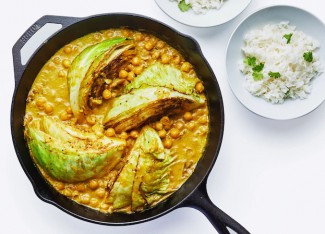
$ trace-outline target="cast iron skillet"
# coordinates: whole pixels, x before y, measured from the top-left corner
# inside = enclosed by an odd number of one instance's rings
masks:
[[[229,232],[228,227],[241,234],[249,233],[246,229],[214,205],[209,198],[206,189],[207,177],[217,158],[222,141],[224,126],[224,110],[221,92],[216,78],[211,68],[204,57],[198,44],[195,40],[178,32],[166,25],[149,18],[134,14],[116,13],[90,16],[85,18],[79,18],[56,16],[44,16],[34,23],[21,37],[13,47],[13,59],[15,75],[15,89],[12,102],[11,113],[11,127],[13,141],[17,156],[37,195],[40,199],[56,206],[67,213],[83,220],[95,223],[109,225],[123,225],[136,224],[154,219],[180,207],[191,207],[199,210],[204,213],[219,233],[225,234]],[[33,82],[39,71],[55,52],[71,41],[89,33],[104,29],[120,27],[121,26],[151,33],[170,44],[182,53],[188,61],[194,65],[197,72],[204,83],[210,114],[210,129],[206,149],[193,174],[184,185],[167,200],[150,209],[139,213],[129,214],[116,213],[110,214],[104,214],[76,203],[55,191],[42,177],[31,159],[23,134],[23,119],[25,112],[26,98]],[[21,49],[34,34],[47,23],[61,24],[62,28],[41,45],[24,66],[21,62]]]

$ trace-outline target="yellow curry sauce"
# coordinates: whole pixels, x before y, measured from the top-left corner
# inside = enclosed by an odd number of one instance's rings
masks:
[[[35,162],[46,180],[60,193],[79,203],[104,212],[113,212],[109,198],[109,192],[116,176],[127,161],[127,157],[143,126],[126,132],[116,133],[114,128],[105,128],[101,123],[105,110],[105,102],[119,95],[118,91],[105,89],[103,93],[103,103],[95,107],[80,120],[76,119],[71,109],[69,97],[69,90],[67,84],[67,74],[70,66],[75,57],[87,47],[107,39],[121,36],[134,39],[136,54],[125,69],[120,70],[118,75],[122,80],[122,85],[126,85],[145,70],[148,66],[157,62],[164,64],[169,64],[196,78],[196,74],[191,64],[186,61],[179,52],[157,37],[141,32],[122,28],[120,29],[109,29],[87,35],[66,45],[54,54],[41,70],[36,78],[28,96],[26,108],[25,127],[33,120],[47,116],[69,124],[79,126],[99,134],[103,134],[109,137],[117,137],[126,140],[126,149],[122,160],[109,172],[100,177],[94,177],[83,182],[69,183],[56,180],[50,176]],[[170,149],[170,154],[174,159],[171,171],[169,188],[175,192],[192,173],[205,148],[208,129],[208,110],[206,102],[202,107],[175,115],[166,114],[146,124],[156,130],[166,149]],[[204,88],[200,81],[195,87],[196,91],[202,95]],[[125,207],[122,212],[131,212],[131,207]],[[170,194],[159,199],[156,203],[164,199]]]

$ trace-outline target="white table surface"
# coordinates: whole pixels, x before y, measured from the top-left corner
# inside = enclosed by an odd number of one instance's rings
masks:
[[[82,17],[100,13],[119,12],[139,13],[155,18],[196,39],[200,44],[204,54],[217,76],[224,100],[226,122],[223,142],[218,159],[208,179],[208,190],[211,200],[219,207],[238,221],[252,233],[263,234],[291,234],[324,233],[325,205],[325,104],[306,116],[288,121],[273,121],[257,116],[243,107],[234,96],[227,82],[225,67],[225,54],[226,44],[232,32],[242,19],[250,13],[262,7],[275,4],[288,4],[303,8],[313,13],[325,23],[325,3],[321,0],[254,0],[242,14],[232,21],[220,26],[208,28],[194,28],[180,24],[162,12],[153,0],[132,0],[112,1],[108,0],[76,1],[12,0],[2,4],[0,11],[1,32],[0,55],[0,106],[1,114],[0,129],[1,133],[0,190],[0,233],[22,233],[26,234],[57,233],[81,234],[86,233],[106,234],[135,233],[147,234],[194,233],[216,233],[213,227],[199,211],[189,208],[182,208],[147,223],[122,227],[102,226],[79,220],[40,200],[35,194],[31,185],[17,159],[11,139],[10,120],[11,99],[14,88],[14,78],[11,49],[13,45],[28,27],[43,15],[58,15]]]

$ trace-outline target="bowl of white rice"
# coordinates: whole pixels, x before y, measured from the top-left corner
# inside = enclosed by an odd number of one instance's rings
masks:
[[[325,99],[325,76],[324,72],[325,60],[325,25],[314,15],[302,9],[290,6],[270,6],[254,12],[242,21],[233,33],[227,45],[226,60],[226,66],[228,82],[234,94],[241,103],[251,111],[266,118],[282,120],[297,118],[306,115],[318,107]]]
[[[154,0],[157,4],[167,15],[171,17],[177,21],[186,25],[197,27],[210,27],[220,25],[225,23],[233,19],[246,9],[249,4],[251,0],[190,0]],[[180,4],[188,6],[186,10],[182,11],[179,6]]]

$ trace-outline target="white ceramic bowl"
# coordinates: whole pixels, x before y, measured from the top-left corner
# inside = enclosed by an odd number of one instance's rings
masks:
[[[296,26],[296,30],[302,31],[320,42],[320,48],[316,51],[324,67],[325,65],[325,24],[312,14],[304,10],[294,7],[293,6],[272,6],[264,8],[253,13],[243,20],[235,30],[232,35],[227,45],[226,60],[226,67],[229,84],[234,94],[243,105],[253,112],[261,116],[272,119],[283,120],[297,118],[309,113],[319,106],[325,99],[325,73],[323,73],[312,80],[312,90],[307,99],[302,100],[298,99],[294,100],[288,99],[282,104],[272,104],[259,97],[256,97],[248,92],[244,86],[245,79],[238,66],[239,61],[243,60],[243,55],[241,48],[244,44],[244,35],[251,30],[262,27],[267,24],[276,24],[285,21],[289,21],[290,25]]]
[[[155,0],[157,4],[165,13],[179,22],[190,26],[201,27],[209,27],[213,26],[220,25],[229,21],[239,15],[249,4],[252,0],[226,0],[220,9],[212,9],[206,12],[206,14],[197,14],[192,10],[185,12],[181,12],[176,1],[164,0]]]

